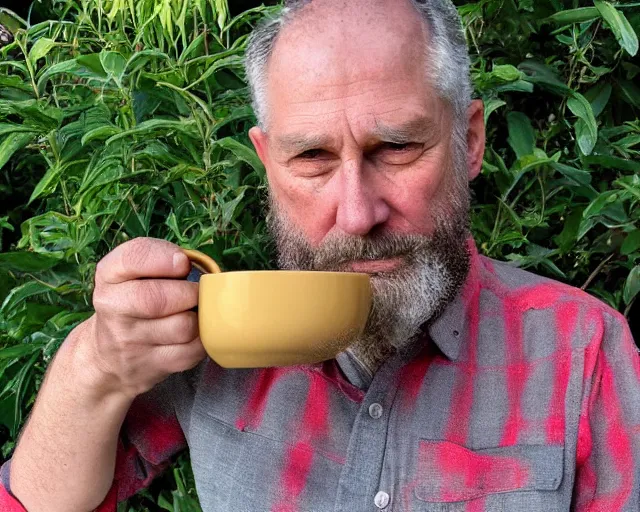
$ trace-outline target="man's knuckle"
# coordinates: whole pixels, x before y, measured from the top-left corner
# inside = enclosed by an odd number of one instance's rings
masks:
[[[145,264],[149,258],[151,250],[151,242],[145,238],[137,238],[127,242],[126,249],[124,246],[122,251],[121,262],[124,269],[136,269]]]
[[[143,309],[143,313],[151,317],[156,317],[161,315],[165,311],[167,304],[167,298],[162,286],[154,280],[147,280],[143,286],[143,291],[140,295],[141,299],[141,306]]]
[[[108,264],[105,260],[105,258],[103,258],[96,263],[95,278],[96,285],[103,281],[108,271]]]
[[[105,313],[110,312],[113,308],[112,302],[110,297],[105,291],[100,288],[96,288],[92,297],[92,302],[94,310],[99,313]]]
[[[176,324],[176,329],[181,338],[191,339],[192,335],[196,328],[196,321],[192,316],[187,313],[185,313],[178,316]]]

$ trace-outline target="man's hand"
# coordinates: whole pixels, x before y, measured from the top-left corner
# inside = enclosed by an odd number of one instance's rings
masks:
[[[119,431],[133,399],[171,374],[194,367],[205,355],[198,333],[196,314],[189,310],[197,304],[198,285],[184,280],[190,269],[189,259],[175,245],[160,240],[139,238],[119,246],[98,263],[94,296],[95,315],[74,329],[59,350],[47,373],[29,420],[20,437],[11,465],[11,490],[30,512],[84,512],[95,509],[104,499],[113,481]]]
[[[198,284],[183,280],[191,268],[188,258],[177,246],[165,241],[147,238],[138,238],[122,244],[100,261],[97,266],[93,302],[96,314],[87,321],[87,339],[81,341],[87,346],[78,348],[85,351],[87,363],[104,377],[105,386],[132,397],[147,391],[170,374],[190,369],[205,357],[205,352],[198,335],[197,313],[190,311],[198,302]]]

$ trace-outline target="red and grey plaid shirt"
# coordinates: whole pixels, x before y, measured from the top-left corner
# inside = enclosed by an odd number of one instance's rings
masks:
[[[640,511],[640,361],[624,317],[583,292],[477,255],[474,249],[470,274],[462,291],[414,348],[387,361],[371,380],[349,353],[319,365],[255,370],[225,370],[208,360],[190,373],[175,375],[136,400],[123,426],[114,485],[100,512],[115,511],[116,504],[150,483],[177,453],[188,447],[203,511],[248,512],[482,511]],[[0,511],[9,512],[24,510],[6,489],[0,489]],[[2,468],[6,487],[9,464]]]

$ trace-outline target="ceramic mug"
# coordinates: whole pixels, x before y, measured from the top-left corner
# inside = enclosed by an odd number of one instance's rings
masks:
[[[355,337],[362,333],[370,311],[372,298],[369,274],[357,273],[301,271],[250,271],[222,272],[214,260],[199,251],[183,249],[193,264],[205,274],[200,277],[198,312],[200,338],[209,356],[221,366],[229,368],[250,368],[312,364],[333,358],[348,347]]]

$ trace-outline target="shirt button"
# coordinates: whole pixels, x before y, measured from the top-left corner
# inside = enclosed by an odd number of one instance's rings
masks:
[[[383,407],[378,403],[372,403],[369,407],[369,412],[370,416],[374,419],[378,419],[382,416],[383,412]]]
[[[378,492],[374,499],[374,503],[377,508],[382,509],[386,508],[388,506],[390,499],[389,495],[385,492],[381,491],[379,492]]]

